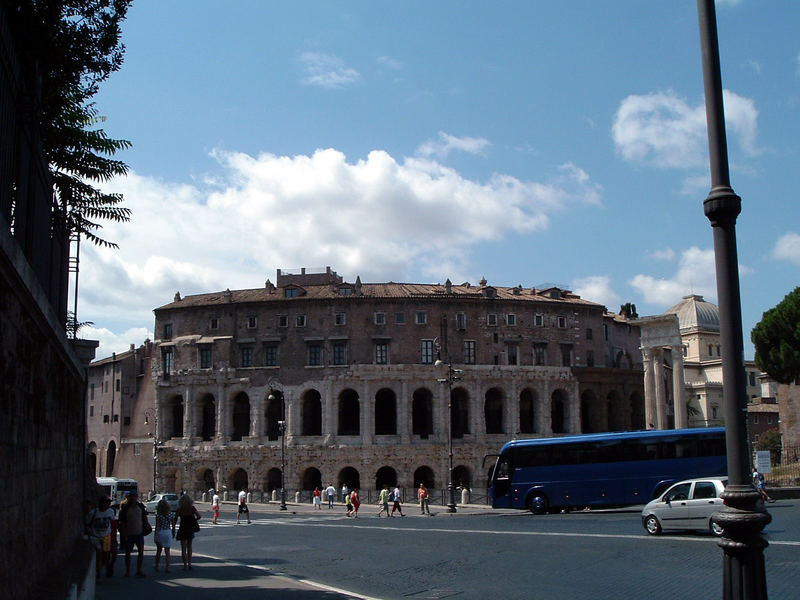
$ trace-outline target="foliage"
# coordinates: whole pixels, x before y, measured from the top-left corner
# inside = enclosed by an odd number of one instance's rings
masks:
[[[771,464],[779,464],[780,460],[782,444],[781,435],[777,429],[771,429],[761,434],[756,447],[757,450],[770,450]]]
[[[764,313],[761,320],[752,330],[751,339],[755,347],[755,364],[777,382],[787,384],[800,376],[800,286],[786,296],[778,305]]]
[[[68,311],[66,325],[66,333],[68,338],[73,339],[77,338],[80,330],[84,327],[93,326],[95,322],[89,321],[77,321],[75,313],[72,311]]]
[[[693,398],[687,398],[686,401],[687,416],[692,417],[700,416],[701,412],[698,408],[694,406],[692,399]]]
[[[620,306],[620,314],[629,319],[637,319],[638,315],[635,304],[629,302]]]

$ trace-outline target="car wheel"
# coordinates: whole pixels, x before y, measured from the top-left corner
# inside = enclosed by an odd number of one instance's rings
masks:
[[[709,524],[709,528],[712,534],[719,537],[723,535],[724,529],[718,524],[713,521],[713,519],[710,519]]]
[[[653,515],[649,515],[644,522],[644,526],[647,532],[651,535],[659,535],[662,530],[661,526],[657,518]]]
[[[544,514],[547,512],[548,504],[547,499],[544,495],[535,493],[529,498],[527,506],[530,511],[534,514]]]

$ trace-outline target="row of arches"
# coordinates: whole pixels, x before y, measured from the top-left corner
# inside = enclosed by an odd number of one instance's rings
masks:
[[[104,465],[98,464],[98,455],[101,451],[98,447],[96,441],[91,441],[88,446],[88,451],[89,469],[97,476],[112,477],[116,459],[117,447],[115,440],[110,440],[105,451],[105,456],[104,467],[100,473],[98,469]]]

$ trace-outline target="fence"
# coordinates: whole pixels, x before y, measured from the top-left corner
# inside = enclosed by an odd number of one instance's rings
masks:
[[[312,504],[313,490],[298,490],[286,488],[286,502],[295,502],[298,494],[300,503]],[[449,503],[449,494],[447,488],[429,488],[430,504],[444,506]],[[469,504],[480,504],[487,505],[491,504],[488,489],[469,489]],[[380,490],[372,490],[360,489],[359,492],[361,504],[377,504]],[[402,503],[417,504],[417,488],[400,488]],[[265,492],[254,490],[250,492],[250,502],[265,503],[272,501],[272,491]],[[204,491],[192,491],[191,494],[196,501],[211,501],[207,493],[204,499]],[[462,490],[459,486],[455,493],[456,504],[462,504]],[[228,490],[227,500],[236,500],[237,492]],[[337,490],[336,503],[342,504],[341,490]],[[323,505],[328,501],[323,492]],[[280,493],[278,489],[276,498],[280,501]]]
[[[772,464],[770,473],[765,473],[765,481],[767,486],[774,487],[800,486],[800,446],[783,446],[781,453],[775,452],[772,453]]]

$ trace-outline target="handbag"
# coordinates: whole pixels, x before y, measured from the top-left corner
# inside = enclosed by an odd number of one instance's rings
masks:
[[[144,517],[142,534],[145,536],[150,535],[152,532],[152,527],[147,519],[147,517]]]
[[[196,510],[195,508],[192,515],[192,517],[193,517],[191,521],[191,532],[196,533],[200,531],[199,520],[199,515]]]

